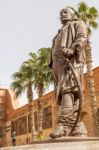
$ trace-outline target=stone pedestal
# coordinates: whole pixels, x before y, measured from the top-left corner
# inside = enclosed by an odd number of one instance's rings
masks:
[[[29,145],[18,146],[10,147],[0,148],[0,150],[99,150],[99,138],[91,138],[93,137],[88,138],[72,137],[66,137],[64,138],[55,139],[51,139],[44,141],[40,141],[32,143]]]

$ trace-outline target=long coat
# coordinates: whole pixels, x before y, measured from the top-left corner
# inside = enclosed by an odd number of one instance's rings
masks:
[[[54,80],[55,88],[56,97],[58,104],[61,104],[61,90],[63,86],[72,86],[74,83],[70,69],[69,71],[66,71],[66,67],[64,61],[65,63],[65,58],[62,50],[64,49],[62,48],[68,48],[74,51],[74,54],[70,60],[74,68],[77,73],[79,80],[82,80],[82,66],[84,65],[85,59],[85,50],[87,38],[87,27],[85,23],[81,20],[76,19],[76,20],[69,21],[69,22],[58,31],[58,33],[53,40],[52,52],[52,56],[51,63],[53,71],[54,76]]]

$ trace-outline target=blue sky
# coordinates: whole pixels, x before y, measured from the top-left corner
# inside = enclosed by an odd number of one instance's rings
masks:
[[[3,87],[8,88],[12,80],[11,79],[12,74],[18,70],[23,61],[27,60],[28,58],[28,53],[31,52],[37,52],[38,49],[44,47],[50,47],[52,43],[52,39],[55,35],[56,34],[58,29],[61,27],[59,17],[59,12],[63,7],[67,6],[71,6],[75,8],[76,8],[78,3],[82,1],[78,0],[0,0],[0,85],[1,89]],[[98,41],[99,29],[95,31],[93,31],[92,39],[91,40],[92,44],[93,56],[93,67],[95,67],[99,66],[98,49]],[[89,6],[94,6],[99,10],[98,0],[85,0]],[[23,104],[25,101],[24,99]],[[98,21],[99,23],[99,18]]]

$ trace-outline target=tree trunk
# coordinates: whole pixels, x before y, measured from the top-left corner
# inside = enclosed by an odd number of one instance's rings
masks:
[[[97,124],[98,126],[97,121],[97,110],[96,97],[95,93],[94,80],[93,76],[92,63],[92,55],[91,51],[90,42],[88,41],[86,48],[86,58],[87,72],[87,77],[88,87],[89,99],[90,103],[91,113],[93,123],[94,135],[97,136],[99,135],[99,133],[97,132],[99,132],[98,128]]]
[[[36,132],[35,127],[34,116],[33,107],[32,103],[33,97],[32,87],[31,84],[30,84],[27,91],[27,95],[29,102],[28,101],[29,106],[29,110],[30,118],[31,118],[30,123],[32,135],[32,141],[35,141],[36,139]]]
[[[38,104],[39,118],[38,129],[39,130],[38,135],[41,139],[42,137],[42,129],[43,131],[42,126],[43,114],[42,105],[42,101],[43,89],[43,85],[44,84],[40,83],[38,85],[38,95],[39,99]]]
[[[31,121],[30,122],[31,129],[32,137],[32,141],[35,141],[36,139],[36,134],[35,125],[34,118],[33,107],[31,103],[29,106],[29,112]]]

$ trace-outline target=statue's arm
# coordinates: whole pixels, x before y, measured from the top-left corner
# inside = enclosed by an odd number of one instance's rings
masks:
[[[77,24],[76,30],[76,34],[75,39],[72,45],[71,44],[71,49],[73,49],[74,51],[78,50],[76,51],[80,51],[85,48],[87,40],[87,27],[85,23],[81,20],[79,20]]]
[[[49,68],[52,68],[53,63],[52,56],[52,52],[54,45],[54,41],[55,37],[52,42],[52,46],[51,51],[49,65],[48,63]]]
[[[79,52],[83,50],[81,49],[85,49],[83,48],[86,47],[87,39],[87,27],[83,21],[79,20],[76,24],[75,34],[75,38],[73,42],[69,48],[64,48],[63,51],[64,55],[68,57],[69,58],[73,57],[74,54]]]
[[[52,52],[54,48],[55,42],[55,40],[58,34],[61,30],[59,28],[58,32],[54,38],[53,37],[52,44],[51,53],[49,65],[48,64],[49,68],[52,68],[53,63],[52,56]]]

